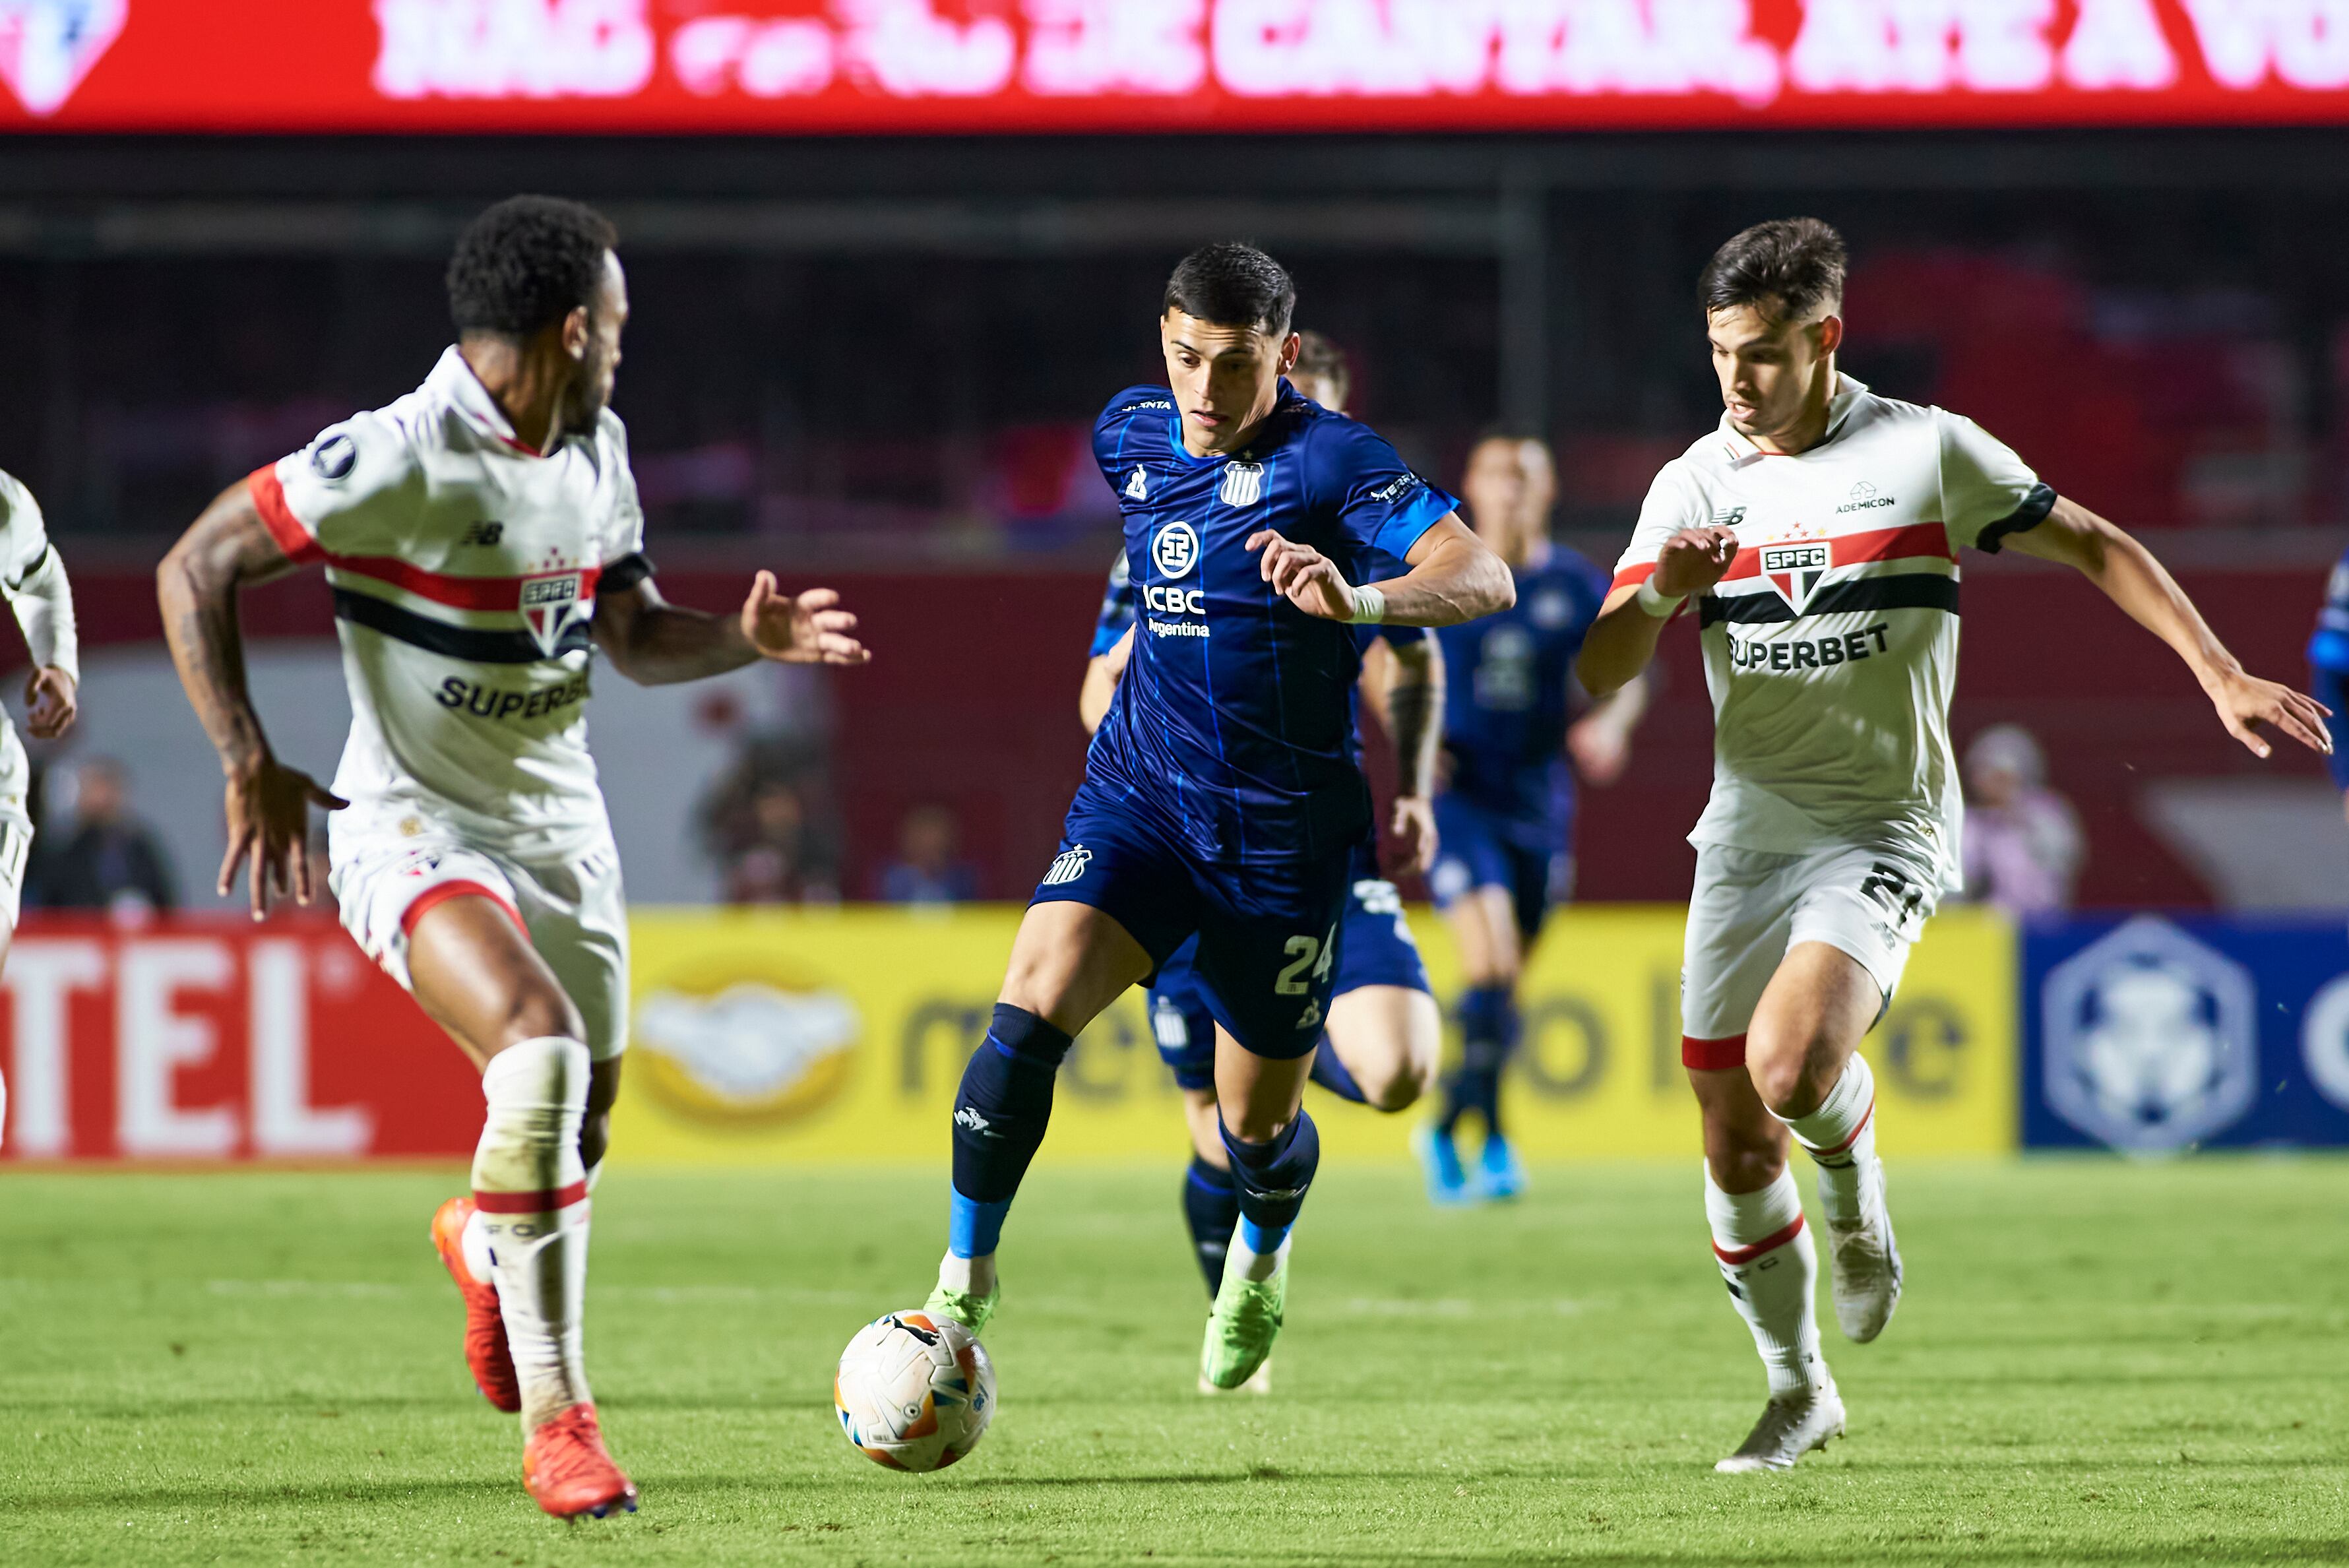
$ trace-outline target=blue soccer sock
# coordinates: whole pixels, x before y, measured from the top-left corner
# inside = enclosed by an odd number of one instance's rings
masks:
[[[1234,1250],[1265,1261],[1267,1274],[1277,1265],[1277,1255],[1297,1218],[1319,1161],[1319,1133],[1309,1113],[1300,1108],[1292,1122],[1271,1141],[1253,1142],[1239,1139],[1219,1119],[1219,1130],[1231,1165],[1240,1218]]]
[[[1501,1076],[1517,1033],[1518,1022],[1512,988],[1505,985],[1485,985],[1470,988],[1462,995],[1457,1011],[1463,1032],[1461,1062],[1444,1082],[1445,1102],[1439,1124],[1445,1136],[1453,1136],[1462,1117],[1474,1112],[1491,1135],[1500,1131],[1499,1090]]]
[[[1044,1136],[1049,1121],[1057,1071],[1073,1044],[1070,1037],[1036,1015],[999,1003],[986,1039],[968,1063],[959,1088],[952,1123],[953,1161],[949,1253],[961,1258],[984,1257],[996,1251],[1003,1221],[1024,1174]]]
[[[1356,1104],[1368,1104],[1367,1097],[1337,1053],[1326,1033],[1320,1039],[1310,1071],[1310,1079],[1338,1097]]]
[[[1185,1177],[1183,1194],[1184,1211],[1195,1250],[1211,1297],[1219,1291],[1230,1242],[1240,1219],[1238,1194],[1228,1170],[1211,1164],[1195,1154]]]

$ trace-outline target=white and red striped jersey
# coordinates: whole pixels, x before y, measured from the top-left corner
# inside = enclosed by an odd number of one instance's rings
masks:
[[[552,849],[608,830],[585,724],[595,595],[633,586],[651,572],[642,553],[643,521],[620,419],[605,409],[592,435],[564,436],[543,453],[524,446],[458,350],[451,346],[416,392],[324,430],[307,448],[251,475],[248,488],[274,538],[293,561],[323,563],[329,580],[354,722],[333,788],[360,808],[423,811],[499,843]]]
[[[2037,525],[2056,498],[2011,449],[1961,416],[1876,396],[1854,378],[1839,377],[1825,440],[1797,456],[1765,454],[1724,422],[1658,473],[1614,583],[1635,585],[1653,572],[1661,547],[1679,529],[1713,523],[1733,531],[1740,546],[1726,576],[1695,603],[1717,730],[1713,791],[1690,841],[1789,854],[1844,844],[1903,847],[1940,870],[1949,889],[1958,886],[1962,802],[1947,722],[1959,645],[1959,547],[1995,552],[2005,536]]]

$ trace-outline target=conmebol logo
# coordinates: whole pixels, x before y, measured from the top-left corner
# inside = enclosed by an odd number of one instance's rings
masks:
[[[121,31],[127,16],[129,0],[0,0],[0,74],[27,110],[38,116],[50,115],[65,104]]]

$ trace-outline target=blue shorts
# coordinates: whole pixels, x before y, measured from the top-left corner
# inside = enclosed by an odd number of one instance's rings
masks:
[[[1529,945],[1539,932],[1553,901],[1565,898],[1570,880],[1570,861],[1564,853],[1529,845],[1527,840],[1547,841],[1546,824],[1531,825],[1500,815],[1449,792],[1436,796],[1434,810],[1439,843],[1438,858],[1428,881],[1437,908],[1446,910],[1475,888],[1499,887],[1509,894],[1521,943]]]
[[[1334,984],[1340,915],[1347,902],[1349,851],[1300,859],[1234,865],[1201,861],[1177,839],[1158,813],[1107,796],[1089,783],[1080,789],[1066,819],[1061,851],[1030,902],[1079,902],[1113,917],[1151,954],[1155,975],[1187,944],[1211,1016],[1249,1052],[1273,1059],[1294,1059],[1310,1053],[1320,1037]]]
[[[1427,975],[1394,885],[1379,875],[1375,851],[1366,847],[1357,852],[1339,937],[1340,949],[1331,992],[1332,997],[1370,985],[1388,985],[1429,992]],[[1195,1090],[1213,1087],[1216,1021],[1193,960],[1194,945],[1187,943],[1162,965],[1148,991],[1149,1021],[1162,1057],[1182,1088]]]

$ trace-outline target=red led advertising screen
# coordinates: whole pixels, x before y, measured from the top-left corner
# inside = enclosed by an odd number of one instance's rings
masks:
[[[513,131],[724,133],[1621,129],[1659,128],[2300,124],[2349,120],[2349,0],[0,0],[0,124],[16,130],[286,132]]]

